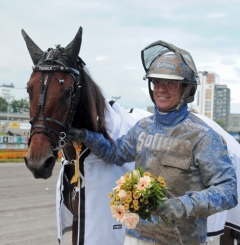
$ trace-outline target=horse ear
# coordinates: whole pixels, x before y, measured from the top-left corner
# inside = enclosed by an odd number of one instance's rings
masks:
[[[71,57],[72,61],[75,63],[76,63],[80,50],[82,39],[82,27],[80,27],[74,39],[65,47],[64,52],[65,53],[70,57]]]
[[[35,65],[37,65],[40,61],[42,58],[44,52],[36,45],[23,29],[22,30],[22,35],[25,41],[29,52],[31,57],[34,64]]]

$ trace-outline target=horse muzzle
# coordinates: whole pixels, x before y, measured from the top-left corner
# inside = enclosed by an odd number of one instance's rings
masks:
[[[27,167],[32,173],[36,179],[42,178],[43,179],[47,179],[51,177],[52,173],[56,160],[57,159],[53,156],[55,155],[50,156],[47,158],[43,159],[39,159],[36,165],[36,159],[28,156],[28,153],[24,158],[25,163]]]

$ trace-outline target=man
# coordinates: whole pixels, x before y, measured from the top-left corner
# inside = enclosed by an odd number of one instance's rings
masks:
[[[155,105],[155,111],[154,115],[140,120],[129,132],[112,143],[105,139],[102,135],[85,130],[70,129],[67,135],[70,139],[83,142],[95,154],[107,162],[121,166],[127,162],[135,161],[136,165],[155,175],[160,175],[166,180],[168,188],[166,204],[158,210],[152,210],[153,218],[155,222],[141,221],[136,230],[126,230],[125,245],[155,244],[162,245],[176,245],[180,244],[189,245],[206,244],[207,232],[207,216],[232,208],[237,205],[236,177],[235,172],[227,151],[226,142],[205,123],[187,110],[187,104],[193,101],[197,86],[197,72],[193,59],[189,53],[161,40],[146,47],[142,52],[142,59],[148,81],[150,96]],[[167,220],[170,226],[157,222],[157,216],[161,216]]]

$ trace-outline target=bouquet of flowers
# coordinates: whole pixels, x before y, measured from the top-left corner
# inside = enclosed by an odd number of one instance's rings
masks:
[[[137,169],[127,173],[118,180],[116,182],[117,186],[109,193],[109,198],[111,198],[110,204],[112,215],[118,222],[122,223],[129,229],[134,229],[139,222],[140,218],[143,219],[147,219],[151,222],[151,213],[150,211],[158,209],[162,205],[164,205],[164,200],[166,197],[166,192],[167,188],[166,183],[161,176],[154,177],[148,172],[144,172],[142,168],[138,167]]]

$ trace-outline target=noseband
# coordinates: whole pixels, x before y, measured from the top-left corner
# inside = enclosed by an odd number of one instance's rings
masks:
[[[38,102],[38,106],[34,117],[29,120],[31,125],[29,141],[28,142],[28,146],[30,146],[31,140],[34,134],[40,133],[45,135],[49,137],[54,155],[57,159],[58,150],[60,150],[65,144],[66,130],[71,126],[76,109],[79,100],[81,84],[80,83],[80,73],[77,69],[66,66],[58,60],[54,60],[58,52],[64,49],[58,45],[56,49],[50,49],[44,53],[43,58],[43,62],[33,67],[33,72],[41,71],[40,86],[40,94]],[[55,77],[60,83],[64,83],[64,80],[58,78],[55,73],[56,71],[69,73],[73,77],[74,83],[74,90],[71,97],[71,104],[69,113],[65,124],[53,118],[48,118],[44,112],[44,108],[46,93],[52,77]],[[52,122],[61,126],[60,132],[54,129],[49,126],[49,122]],[[82,69],[85,64],[78,56],[78,63]],[[48,72],[47,81],[44,82],[44,72]],[[43,124],[36,124],[35,125],[36,121],[43,121]],[[53,134],[58,135],[58,140],[54,139]],[[41,111],[42,116],[40,117],[38,116]]]

